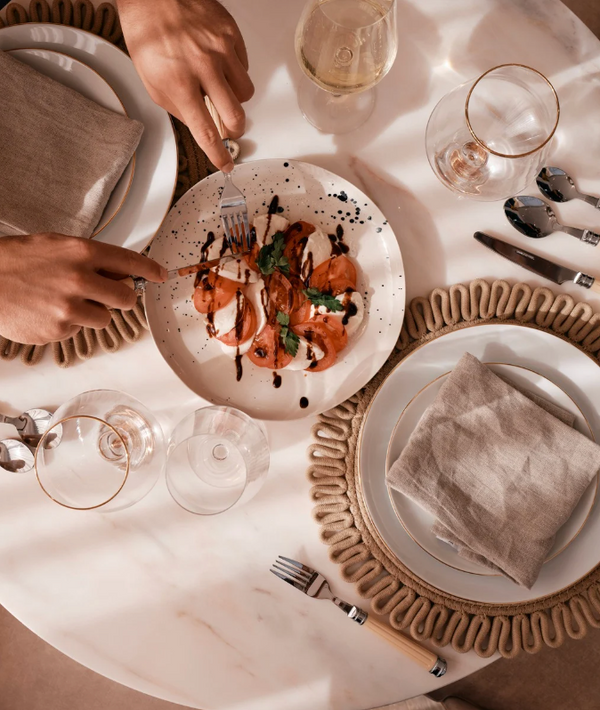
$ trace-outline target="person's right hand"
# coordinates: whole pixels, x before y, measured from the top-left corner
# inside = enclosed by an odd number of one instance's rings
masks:
[[[167,271],[157,263],[130,250],[94,241],[51,233],[0,238],[0,335],[13,341],[28,344],[44,344],[69,338],[85,326],[97,329],[105,328],[112,320],[108,308],[128,310],[135,305],[137,297],[133,289],[119,280],[130,275],[139,276],[156,283],[165,282]]]

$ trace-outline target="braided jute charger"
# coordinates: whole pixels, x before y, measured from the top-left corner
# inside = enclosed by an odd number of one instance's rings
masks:
[[[91,358],[97,351],[110,353],[118,351],[124,342],[131,343],[139,341],[148,327],[141,299],[132,311],[125,312],[118,310],[112,311],[112,320],[108,327],[102,330],[83,328],[75,337],[46,346],[25,345],[13,342],[0,336],[0,360],[9,361],[20,356],[23,363],[30,366],[39,363],[49,346],[53,354],[55,363],[60,367],[65,368]],[[17,3],[10,4],[6,9],[6,21],[0,20],[0,28],[28,22],[40,22],[66,25],[82,29],[100,36],[126,51],[125,45],[116,9],[111,3],[103,3],[95,8],[90,0],[54,0],[50,3],[45,0],[32,0],[27,8]],[[174,202],[191,187],[206,176],[214,169],[185,126],[172,117],[176,135],[179,160],[177,185],[174,196]]]
[[[446,333],[481,323],[514,323],[548,331],[578,347],[597,361],[600,349],[600,313],[594,313],[592,307],[565,294],[556,295],[548,288],[532,288],[524,283],[511,284],[501,280],[490,283],[479,279],[468,284],[435,289],[428,298],[414,298],[406,312],[404,325],[396,349],[382,369],[366,387],[339,406],[321,415],[313,430],[314,442],[309,449],[310,466],[308,471],[316,521],[321,525],[321,540],[330,547],[330,558],[341,566],[342,578],[353,583],[362,598],[369,599],[375,613],[388,615],[391,625],[398,629],[409,629],[412,636],[443,647],[449,644],[459,652],[474,651],[484,658],[498,651],[506,658],[514,657],[523,650],[534,654],[544,646],[559,647],[567,636],[578,639],[586,635],[588,626],[600,628],[600,565],[569,587],[538,600],[506,605],[472,602],[440,591],[420,578],[386,550],[370,520],[355,481],[357,441],[367,408],[378,388],[395,365],[418,347]]]

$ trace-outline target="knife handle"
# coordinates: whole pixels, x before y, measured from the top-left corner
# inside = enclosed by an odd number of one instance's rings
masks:
[[[600,281],[596,279],[594,279],[594,280],[590,287],[590,290],[596,292],[596,293],[600,293]]]
[[[445,660],[439,657],[433,652],[423,646],[415,640],[399,631],[397,631],[387,624],[377,619],[369,614],[363,625],[381,638],[388,642],[423,668],[437,677],[444,675],[447,666]]]

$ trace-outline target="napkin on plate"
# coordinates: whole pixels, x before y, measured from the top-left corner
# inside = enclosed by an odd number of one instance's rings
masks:
[[[467,352],[444,383],[434,402],[426,411],[402,453],[388,473],[388,485],[406,495],[437,518],[432,533],[456,546],[458,554],[499,572],[527,588],[533,586],[559,529],[566,521],[600,467],[600,447],[571,427],[550,403],[534,402]]]
[[[0,50],[0,232],[6,234],[23,234],[52,231],[74,236],[90,237],[98,223],[112,191],[132,157],[143,132],[143,124],[101,107],[75,91],[43,75]]]

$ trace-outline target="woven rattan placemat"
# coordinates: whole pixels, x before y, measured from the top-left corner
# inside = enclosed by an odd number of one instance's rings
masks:
[[[113,311],[111,323],[103,330],[84,328],[75,337],[48,345],[38,346],[16,343],[0,336],[0,360],[8,361],[20,357],[23,364],[31,366],[39,363],[48,351],[52,352],[55,363],[60,367],[65,368],[93,357],[96,352],[112,353],[120,349],[124,342],[133,343],[140,339],[148,327],[142,304],[139,300],[137,306],[129,312]],[[28,22],[52,23],[72,26],[97,34],[127,52],[116,9],[111,3],[103,3],[95,8],[90,0],[54,0],[50,3],[45,0],[32,0],[27,8],[17,3],[10,4],[6,9],[6,22],[0,21],[0,28]],[[172,117],[176,135],[179,160],[177,185],[174,197],[174,202],[191,187],[205,177],[214,169],[192,137],[187,127]]]
[[[442,592],[420,578],[387,551],[371,523],[355,480],[357,442],[366,409],[378,388],[394,366],[416,348],[448,332],[480,323],[516,323],[544,330],[568,341],[597,360],[600,349],[600,315],[589,306],[565,294],[557,295],[547,288],[533,288],[523,283],[510,285],[505,281],[486,282],[480,279],[469,284],[434,290],[428,298],[415,298],[407,310],[401,336],[396,349],[382,369],[366,387],[338,407],[321,415],[313,430],[314,442],[309,449],[310,465],[308,473],[314,505],[314,517],[321,527],[321,538],[330,548],[330,558],[340,565],[343,578],[355,584],[359,595],[370,600],[374,611],[388,616],[392,626],[398,629],[408,629],[413,637],[443,647],[449,644],[459,652],[474,651],[484,658],[498,651],[505,657],[513,657],[523,650],[534,654],[544,646],[559,647],[566,636],[579,639],[586,634],[588,626],[600,628],[600,565],[569,587],[538,600],[506,605],[473,602]]]

